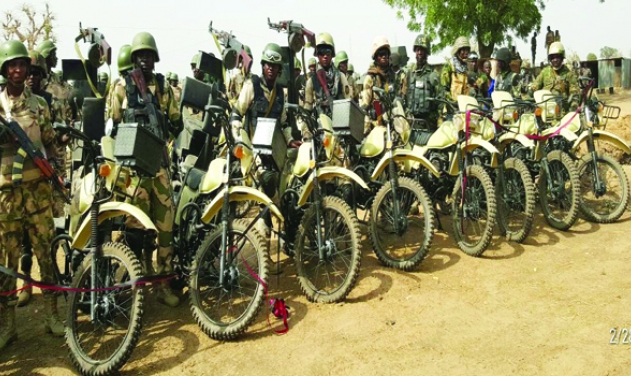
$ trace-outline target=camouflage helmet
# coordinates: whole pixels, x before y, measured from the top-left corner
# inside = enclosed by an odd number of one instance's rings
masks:
[[[479,56],[477,52],[475,51],[471,51],[468,56],[468,60],[472,61],[474,60],[478,60],[479,58]]]
[[[131,57],[131,45],[125,43],[119,50],[117,60],[117,64],[118,72],[124,72],[133,69],[133,65]]]
[[[348,68],[347,71],[350,72],[354,72],[354,68],[353,64],[348,64]]]
[[[173,81],[178,81],[179,79],[178,74],[176,73],[171,73],[170,78]]]
[[[157,47],[156,42],[154,38],[150,33],[146,32],[140,32],[134,36],[131,46],[131,52],[132,62],[134,54],[138,51],[145,50],[150,50],[154,52],[156,57],[155,62],[160,62],[159,53]]]
[[[314,58],[310,58],[308,62],[308,67],[313,66],[311,65],[315,66],[316,64],[316,59]]]
[[[302,69],[302,65],[300,61],[296,56],[294,59],[294,69]]]
[[[107,81],[109,78],[109,76],[107,72],[103,72],[99,73],[99,80],[102,81]]]
[[[262,53],[261,60],[261,64],[266,63],[278,65],[282,66],[283,62],[281,49],[279,45],[275,43],[268,43],[265,47]]]
[[[315,55],[317,56],[317,47],[320,46],[328,46],[332,48],[332,57],[336,57],[334,41],[330,33],[325,32],[321,32],[316,38],[316,46],[314,54]]]
[[[502,47],[493,54],[493,59],[504,62],[507,65],[509,65],[512,58],[512,55],[510,51],[507,47]]]
[[[35,67],[35,69],[39,69],[43,79],[47,77],[47,67],[45,58],[41,55],[41,53],[36,50],[34,50],[29,52],[31,68],[29,69],[33,70]]]
[[[418,47],[423,48],[427,50],[428,54],[431,53],[431,48],[428,36],[427,36],[423,34],[419,34],[415,39],[413,47],[413,51],[416,51],[417,46]]]
[[[548,57],[551,55],[561,55],[564,59],[565,57],[565,51],[564,47],[561,42],[554,42],[549,46],[548,53]]]
[[[245,51],[250,58],[252,58],[253,57],[252,52],[250,47],[246,45],[243,46]]]
[[[456,40],[453,47],[452,48],[452,56],[454,56],[463,48],[471,48],[471,46],[468,37],[464,36],[459,36]]]
[[[380,49],[385,48],[390,52],[390,45],[388,39],[384,36],[378,36],[373,40],[372,49],[372,58],[374,61],[376,52]]]
[[[46,40],[41,43],[37,48],[37,50],[44,58],[48,58],[51,52],[56,51],[57,49],[54,43],[50,40]]]
[[[339,51],[336,55],[335,59],[335,63],[336,67],[341,63],[346,61],[347,63],[349,59],[347,53],[344,51]]]
[[[19,41],[15,40],[11,40],[3,43],[0,47],[0,74],[5,75],[5,64],[12,60],[18,59],[22,59],[26,60],[29,65],[30,63],[30,58],[27,49],[23,43]]]

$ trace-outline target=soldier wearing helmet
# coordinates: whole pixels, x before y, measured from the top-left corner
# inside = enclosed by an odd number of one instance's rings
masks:
[[[337,51],[335,58],[335,65],[338,70],[345,76],[351,91],[350,97],[354,97],[355,79],[350,68],[349,70],[350,64],[348,63],[349,59],[347,53],[344,51]]]
[[[314,59],[313,57],[309,59],[308,64],[308,77],[310,77],[314,74],[315,74],[317,62],[315,58]]]
[[[307,80],[305,90],[305,98],[304,107],[308,110],[315,110],[330,117],[332,116],[332,102],[336,100],[348,98],[352,97],[352,91],[344,75],[333,65],[333,60],[336,56],[335,45],[331,35],[325,32],[319,34],[316,38],[315,54],[318,61],[314,75]]]
[[[44,57],[47,69],[46,80],[43,85],[48,92],[52,94],[53,98],[53,103],[50,109],[53,123],[58,122],[69,124],[73,117],[71,108],[68,101],[70,93],[70,87],[61,80],[57,75],[52,73],[52,69],[56,67],[58,63],[58,59],[56,54],[57,49],[54,43],[50,40],[46,40],[39,45],[36,50]]]
[[[283,88],[277,81],[281,74],[283,65],[283,58],[280,46],[275,43],[270,43],[265,46],[260,60],[262,71],[262,76],[253,75],[246,80],[237,101],[234,105],[230,119],[233,135],[237,141],[246,136],[252,139],[256,131],[258,118],[272,118],[277,120],[280,124],[286,145],[292,148],[298,148],[302,142],[293,139],[292,130],[288,123]],[[263,164],[258,171],[263,191],[272,199],[276,194],[279,183],[279,172],[274,167]],[[271,216],[257,223],[262,234],[268,236],[271,224]]]
[[[495,79],[494,90],[509,92],[515,98],[519,98],[521,95],[521,76],[511,70],[510,64],[512,57],[510,50],[506,47],[502,47],[494,53],[493,59],[496,61],[498,74]]]
[[[438,103],[428,100],[431,98],[444,98],[444,90],[437,73],[431,68],[427,62],[431,49],[429,40],[424,34],[419,34],[415,39],[413,48],[416,58],[416,64],[415,69],[410,69],[404,81],[407,85],[403,88],[405,95],[405,101],[407,112],[411,117],[424,121],[427,128],[432,131],[438,128],[439,108]]]
[[[41,281],[45,283],[54,283],[52,260],[50,258],[50,247],[54,234],[54,225],[51,204],[53,197],[51,184],[29,156],[23,157],[18,152],[19,146],[14,139],[5,135],[0,138],[0,208],[0,264],[16,272],[25,231],[29,237],[40,268]],[[56,136],[52,126],[48,105],[44,99],[34,94],[26,88],[31,59],[24,44],[15,40],[9,40],[0,45],[0,73],[7,81],[7,85],[0,95],[0,114],[6,119],[15,121],[19,124],[35,147],[48,148],[62,141]],[[4,296],[0,296],[0,350],[17,339],[15,311],[16,301],[14,295]],[[43,290],[45,313],[44,324],[46,330],[56,336],[64,336],[65,330],[57,309],[57,297],[51,290]],[[16,290],[16,278],[0,277],[0,293]]]
[[[468,96],[471,86],[468,81],[468,73],[467,59],[471,49],[469,39],[465,35],[457,38],[452,49],[452,56],[448,63],[445,65],[441,72],[441,83],[445,89],[447,98],[456,101],[459,94],[460,95],[464,94]]]
[[[139,69],[144,77],[150,99],[149,103],[143,101],[136,81],[129,74],[116,86],[111,105],[110,114],[116,126],[121,123],[137,123],[167,143],[171,137],[177,137],[183,127],[179,108],[170,85],[165,82],[164,76],[154,73],[155,64],[161,60],[154,36],[146,32],[141,32],[134,36],[131,46],[131,59],[135,69]],[[154,221],[157,229],[157,274],[167,274],[172,271],[173,241],[172,229],[174,211],[169,170],[169,161],[165,158],[156,177],[143,179],[138,187],[129,187],[135,194],[134,203]],[[128,218],[126,226],[129,230],[126,234],[128,244],[138,255],[141,248],[144,252],[143,258],[146,274],[151,274],[153,268],[151,255],[156,247],[156,233],[143,230],[141,223]],[[157,298],[160,303],[173,307],[179,305],[179,299],[170,289],[166,282],[158,289]],[[152,123],[146,113],[146,106],[153,106],[158,116],[157,123]]]
[[[174,94],[174,97],[177,104],[179,104],[181,99],[182,89],[182,88],[179,84],[179,77],[177,73],[171,73],[169,83]]]
[[[296,56],[294,59],[294,66],[295,86],[298,93],[299,106],[304,106],[305,89],[306,85],[307,78],[302,72],[302,65],[300,60]]]
[[[563,63],[565,56],[565,50],[563,45],[559,42],[553,42],[550,46],[548,52],[548,57],[550,64],[541,71],[531,86],[531,90],[534,91],[542,89],[546,89],[551,91],[553,95],[562,96],[567,100],[571,96],[580,94],[580,89],[578,85],[578,81],[575,73],[568,69]]]
[[[231,104],[234,104],[237,100],[241,91],[246,80],[251,77],[251,66],[254,60],[250,61],[250,66],[246,67],[245,68],[241,62],[235,69],[233,72],[236,71],[228,84],[227,93],[229,99]],[[251,50],[249,46],[244,46],[244,49],[251,59],[253,58]]]
[[[109,75],[105,72],[101,72],[98,76],[97,90],[103,97],[107,97],[108,92],[107,94],[108,87],[107,87],[109,79]]]
[[[480,96],[484,97],[487,95],[488,89],[489,80],[485,73],[479,70],[479,57],[476,51],[470,51],[468,58],[468,81],[471,86],[468,93],[472,96]]]

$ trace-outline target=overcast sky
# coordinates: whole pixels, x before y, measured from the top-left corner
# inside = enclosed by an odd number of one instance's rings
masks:
[[[267,16],[274,22],[290,18],[316,33],[327,31],[335,38],[336,50],[345,50],[359,73],[364,73],[370,62],[372,40],[379,35],[385,35],[392,45],[406,45],[409,53],[416,34],[406,29],[407,20],[396,19],[396,11],[379,0],[256,1],[252,0],[209,1],[175,0],[118,0],[98,1],[57,0],[49,2],[57,18],[53,28],[58,38],[58,55],[60,59],[76,57],[73,41],[78,33],[79,21],[86,27],[98,27],[113,48],[112,74],[116,69],[116,55],[121,44],[130,43],[137,32],[148,31],[156,37],[161,59],[155,70],[164,73],[171,70],[182,77],[189,74],[189,59],[199,50],[217,52],[207,27],[212,19],[214,27],[233,32],[240,41],[251,46],[256,62],[265,44],[272,42],[286,45],[287,37],[268,28]],[[628,58],[631,50],[631,29],[628,25],[631,8],[631,0],[606,0],[603,5],[596,0],[549,0],[544,11],[538,43],[537,62],[545,57],[544,36],[547,25],[559,30],[566,50],[577,52],[583,60],[590,51],[598,55],[601,47],[607,45],[618,49]],[[25,0],[2,0],[0,8],[3,12],[18,10]],[[530,39],[523,41],[519,40],[515,43],[523,58],[530,58]],[[429,63],[441,63],[449,52],[445,51],[435,51]],[[44,1],[26,1],[39,9],[44,10]],[[254,63],[253,72],[260,72],[260,66]],[[307,50],[306,61],[313,50]]]

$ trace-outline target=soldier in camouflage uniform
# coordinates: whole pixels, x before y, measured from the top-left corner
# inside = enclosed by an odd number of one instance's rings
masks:
[[[353,74],[353,72],[349,70],[350,65],[348,62],[349,59],[347,53],[344,51],[336,52],[335,61],[335,65],[338,70],[345,76],[349,86],[351,90],[351,98],[355,96],[355,80]]]
[[[493,58],[497,61],[498,70],[498,74],[495,79],[494,90],[509,92],[515,98],[521,98],[521,76],[511,70],[510,64],[512,55],[509,49],[505,47],[498,49]]]
[[[0,168],[0,264],[13,271],[17,270],[24,233],[27,232],[40,267],[41,281],[48,283],[54,283],[50,246],[54,233],[54,226],[51,206],[52,198],[52,187],[31,159],[26,156],[20,176],[14,173],[14,163],[17,153],[18,146],[13,139],[5,134],[0,140],[1,159]],[[35,146],[48,147],[57,140],[51,124],[49,108],[45,100],[33,94],[25,86],[30,60],[26,47],[20,42],[13,40],[0,44],[0,74],[8,80],[7,86],[0,94],[0,113],[9,120],[15,120],[23,129]],[[15,298],[11,296],[0,296],[0,350],[17,339],[15,320]],[[56,336],[64,336],[65,330],[57,310],[57,296],[49,290],[43,291],[45,303],[45,318],[44,323],[46,330]],[[16,290],[16,279],[0,274],[0,292]]]
[[[98,81],[97,88],[98,91],[101,95],[102,96],[106,98],[108,94],[107,91],[108,90],[107,86],[109,79],[109,75],[105,72],[101,72],[98,77]]]
[[[299,106],[304,106],[305,89],[307,77],[302,73],[302,65],[299,59],[296,56],[294,59],[294,69],[295,83],[295,87],[298,93]]]
[[[452,49],[452,56],[448,63],[445,65],[441,72],[441,83],[444,87],[446,92],[446,97],[451,100],[456,101],[458,96],[462,94],[468,95],[470,91],[471,86],[468,79],[468,68],[467,61],[470,50],[469,38],[462,36],[457,38]]]
[[[277,119],[280,123],[285,141],[290,148],[298,148],[302,142],[293,139],[291,127],[288,122],[282,86],[276,82],[281,74],[283,65],[282,54],[280,46],[274,43],[269,43],[264,48],[260,62],[262,72],[262,76],[253,75],[245,82],[238,99],[233,107],[230,122],[235,140],[241,140],[241,131],[244,130],[252,140],[255,133],[258,118],[270,118]],[[278,171],[271,170],[269,166],[261,166],[258,172],[262,189],[270,198],[274,198],[278,189],[280,176]],[[271,223],[271,217],[266,217],[256,225],[264,236],[269,237]]]
[[[537,90],[544,89],[550,90],[554,96],[562,96],[567,102],[572,95],[576,101],[581,90],[578,85],[578,81],[575,73],[568,69],[563,63],[565,56],[565,50],[563,45],[559,42],[555,42],[550,45],[548,53],[548,58],[551,64],[543,69],[532,84],[531,89],[533,92]]]
[[[410,116],[425,123],[425,128],[434,131],[438,128],[439,108],[438,103],[430,101],[429,98],[444,98],[444,89],[440,81],[438,74],[431,68],[427,62],[431,49],[428,38],[425,35],[421,34],[416,37],[414,42],[413,49],[415,53],[417,62],[415,70],[410,70],[404,82],[408,85],[403,88],[405,101],[407,112]]]
[[[309,78],[315,74],[317,62],[316,59],[312,57],[312,58],[309,59],[308,63],[308,67],[307,78]]]
[[[169,82],[173,92],[176,103],[179,104],[181,99],[182,89],[179,85],[179,76],[175,73],[171,73],[170,79],[171,78],[170,82]]]
[[[129,75],[117,85],[112,102],[111,114],[115,125],[122,122],[137,123],[147,128],[167,143],[172,133],[175,137],[182,129],[181,116],[171,88],[160,74],[154,74],[154,66],[160,59],[155,40],[151,34],[142,31],[134,37],[131,46],[131,58],[135,67],[142,70],[152,102],[158,113],[158,124],[151,124],[144,113],[138,115],[137,110],[144,110],[146,104],[142,103],[136,84]],[[173,239],[172,231],[174,216],[174,211],[168,162],[165,146],[163,164],[155,178],[143,178],[136,192],[133,203],[145,212],[154,222],[158,231],[157,236],[158,255],[157,260],[157,274],[166,274],[172,271],[171,265],[173,253],[172,243]],[[145,253],[144,257],[145,269],[151,271],[151,255],[155,246],[154,234],[144,231],[139,223],[129,218],[126,224],[128,229],[134,229],[138,231],[130,231],[128,241],[135,252],[143,249]],[[158,290],[158,301],[172,307],[179,305],[179,299],[165,283]]]
[[[120,79],[112,84],[112,88],[109,92],[106,102],[107,117],[111,117],[111,104],[116,92],[122,90],[116,88],[120,84],[122,85],[121,81],[124,81],[126,77],[133,68],[133,64],[131,58],[131,45],[125,43],[119,50],[117,58],[117,67]]]
[[[305,97],[304,108],[309,111],[316,110],[319,114],[323,113],[332,118],[332,103],[334,100],[350,98],[353,93],[346,79],[346,76],[336,69],[332,60],[336,55],[334,42],[332,36],[328,33],[320,33],[316,39],[315,53],[317,57],[318,61],[315,74],[307,80],[305,91]],[[306,129],[302,128],[303,134]]]

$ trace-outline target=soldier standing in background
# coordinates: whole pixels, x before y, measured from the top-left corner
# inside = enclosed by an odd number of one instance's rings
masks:
[[[345,76],[348,84],[351,90],[350,98],[354,97],[354,80],[351,73],[349,73],[348,68],[349,66],[348,61],[349,59],[347,53],[344,51],[340,51],[336,53],[335,60],[335,65],[338,70]]]
[[[554,40],[556,42],[560,42],[561,40],[561,38],[558,30],[555,31]]]
[[[547,31],[545,39],[546,51],[548,51],[550,46],[554,41],[555,37],[554,32],[553,33],[550,26],[548,26],[547,29]]]
[[[175,73],[171,73],[170,79],[169,83],[172,89],[174,96],[175,101],[179,106],[179,104],[181,100],[182,89],[179,85],[179,76]]]
[[[457,100],[458,95],[467,94],[469,93],[470,86],[468,82],[468,68],[467,61],[470,50],[470,43],[468,37],[462,36],[457,38],[452,49],[452,56],[441,72],[441,83],[444,87],[446,92],[446,97],[451,100]]]

